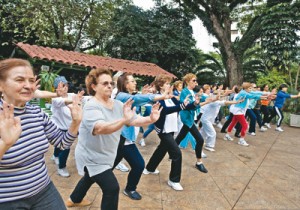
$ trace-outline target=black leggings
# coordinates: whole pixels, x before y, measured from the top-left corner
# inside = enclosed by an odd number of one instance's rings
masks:
[[[84,168],[85,174],[80,180],[72,193],[70,197],[73,202],[76,203],[80,203],[93,183],[97,183],[100,187],[102,191],[102,195],[101,210],[117,210],[118,208],[119,192],[119,185],[117,180],[111,168],[101,173],[91,177],[90,177],[87,169],[86,167]]]
[[[180,144],[183,139],[184,139],[188,132],[190,132],[193,137],[195,138],[196,142],[196,146],[195,151],[197,159],[202,157],[202,150],[204,142],[204,140],[199,131],[195,125],[194,123],[190,129],[187,125],[183,124],[183,125],[178,135],[175,140],[178,145]]]
[[[263,125],[269,121],[270,113],[269,107],[265,105],[262,105],[261,108],[261,112],[263,115],[263,120],[262,125]]]
[[[270,122],[277,114],[279,118],[277,121],[277,127],[280,127],[282,122],[284,118],[284,116],[281,108],[279,108],[275,106],[274,105],[272,113],[267,122],[267,123],[271,123]]]
[[[171,160],[172,160],[171,165],[171,170],[169,176],[169,180],[173,182],[180,182],[181,177],[182,157],[181,151],[178,146],[174,140],[174,134],[173,132],[171,133],[164,133],[158,134],[158,135],[160,139],[160,143],[154,152],[149,161],[146,167],[148,171],[154,172],[155,170],[163,159],[166,153],[168,152]]]

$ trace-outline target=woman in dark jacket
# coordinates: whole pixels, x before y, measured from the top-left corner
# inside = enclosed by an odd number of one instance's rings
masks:
[[[180,183],[181,175],[182,157],[181,152],[177,144],[174,139],[174,133],[178,131],[177,122],[178,118],[177,115],[180,110],[189,109],[194,109],[199,103],[199,98],[197,97],[193,103],[189,103],[188,99],[181,103],[174,97],[170,99],[160,100],[159,103],[163,108],[159,119],[155,124],[155,129],[160,139],[160,143],[154,152],[147,165],[143,173],[146,174],[157,174],[160,172],[156,169],[168,151],[171,161],[171,170],[169,176],[168,185],[175,190],[183,190],[183,189]],[[155,82],[156,89],[162,94],[168,95],[171,89],[170,87],[171,77],[165,75],[161,75],[156,77]]]

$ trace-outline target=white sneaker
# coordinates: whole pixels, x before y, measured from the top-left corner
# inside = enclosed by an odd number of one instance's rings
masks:
[[[202,151],[201,157],[203,158],[207,158],[207,155]]]
[[[267,131],[267,128],[262,127],[261,126],[260,131],[263,132]]]
[[[58,169],[57,173],[61,176],[64,177],[69,177],[70,175],[66,167],[61,169]]]
[[[124,163],[120,162],[115,168],[123,172],[128,172],[129,170],[127,166],[126,168],[126,165]]]
[[[274,130],[281,132],[285,131],[280,127],[276,127],[276,129]]]
[[[159,173],[159,171],[157,169],[153,172],[148,171],[146,168],[143,170],[143,174],[148,175],[149,174],[158,175]]]
[[[220,122],[219,124],[218,122],[217,127],[221,129],[223,126]]]
[[[173,182],[169,180],[168,181],[168,185],[172,188],[177,191],[182,191],[183,189],[183,188],[179,182]]]
[[[240,138],[240,140],[238,142],[239,145],[245,146],[249,146],[249,144],[244,140],[246,139]]]
[[[51,158],[52,161],[57,165],[59,165],[59,158],[54,156],[54,154]]]
[[[254,132],[248,132],[247,134],[249,135],[256,136],[256,133]]]
[[[232,138],[232,136],[231,138],[229,134],[227,134],[224,136],[224,140],[231,141],[235,140]]]
[[[146,146],[144,138],[142,138],[139,142],[140,146],[145,147]]]
[[[265,123],[265,126],[270,129],[271,128],[270,123]]]
[[[206,146],[203,148],[209,151],[214,152],[216,150],[212,147]]]

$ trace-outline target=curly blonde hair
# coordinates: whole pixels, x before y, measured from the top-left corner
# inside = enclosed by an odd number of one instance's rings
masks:
[[[192,73],[190,73],[186,74],[183,78],[183,82],[186,84],[194,78],[198,79],[197,78],[196,75]]]

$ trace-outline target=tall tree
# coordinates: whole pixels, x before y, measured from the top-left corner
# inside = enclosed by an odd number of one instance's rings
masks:
[[[243,81],[243,64],[244,54],[248,48],[250,48],[256,40],[261,37],[262,19],[268,13],[262,12],[250,18],[242,37],[234,42],[231,41],[231,26],[236,9],[243,7],[245,7],[249,10],[257,4],[263,4],[261,0],[234,0],[230,1],[226,0],[213,0],[209,1],[201,0],[173,0],[173,2],[177,2],[181,6],[186,9],[187,13],[196,15],[203,23],[209,33],[215,36],[219,43],[223,61],[227,74],[227,80],[230,85],[239,84]],[[265,11],[281,2],[293,2],[286,0],[282,1],[274,0],[268,0],[263,11]]]
[[[154,63],[180,77],[195,67],[198,62],[199,51],[195,47],[196,42],[193,36],[192,28],[189,23],[190,23],[192,17],[186,16],[183,13],[179,8],[170,8],[166,6],[157,7],[152,10],[145,11],[138,7],[132,5],[118,11],[113,19],[114,25],[114,32],[106,48],[109,55],[120,58],[125,59],[149,62]]]
[[[299,31],[300,33],[300,1],[296,1],[294,4],[284,3],[279,4],[272,7],[268,12],[267,16],[263,17],[262,22],[262,39],[261,37],[262,48],[264,49],[267,61],[268,68],[276,67],[279,71],[288,72],[291,63],[297,61],[297,53],[299,52],[300,48],[299,44],[296,43],[300,41]]]
[[[21,4],[21,0],[0,0],[0,18],[1,16],[0,23],[0,57],[6,58],[10,56],[13,52],[14,47],[14,43],[21,42],[25,42],[30,44],[34,44],[39,39],[36,35],[34,30],[30,30],[29,27],[21,23],[20,21],[22,18],[22,14],[15,13],[16,4],[17,5]]]
[[[103,40],[108,38],[107,35],[113,29],[110,24],[110,21],[116,9],[131,2],[130,0],[46,0],[42,1],[38,0],[14,0],[12,1],[6,1],[7,5],[5,8],[5,12],[10,14],[10,16],[2,16],[2,25],[9,26],[13,26],[16,24],[15,19],[11,19],[10,17],[17,17],[18,21],[18,24],[24,26],[25,37],[34,32],[34,34],[38,39],[39,44],[71,50],[83,51],[94,48],[97,46],[102,44]],[[18,30],[18,27],[2,27],[6,30]]]

